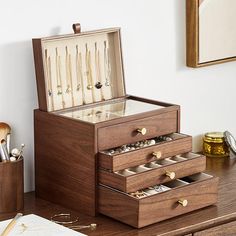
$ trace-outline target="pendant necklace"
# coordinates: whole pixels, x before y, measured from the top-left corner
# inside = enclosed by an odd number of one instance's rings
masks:
[[[89,49],[88,51],[88,47],[86,43],[86,68],[87,72],[86,70],[87,78],[87,89],[90,90],[91,90],[93,86],[92,85],[92,76],[91,61],[91,54]]]
[[[83,84],[83,76],[82,59],[82,55],[80,51],[79,53],[79,49],[77,44],[76,47],[76,72],[77,84],[76,91],[79,92],[81,88],[82,92],[83,105],[85,102],[84,86]]]
[[[100,53],[98,49],[97,48],[97,43],[95,43],[95,63],[96,73],[97,81],[95,85],[95,86],[97,89],[101,89],[103,85],[102,85],[101,81],[101,77],[100,64]]]
[[[71,60],[71,56],[68,51],[68,47],[66,45],[66,78],[67,86],[66,93],[71,93],[72,103],[73,107],[74,105],[74,99],[72,87],[72,69]]]
[[[112,84],[110,84],[111,68],[109,56],[109,48],[107,46],[107,41],[104,41],[104,64],[105,80],[105,84],[106,86],[110,86]]]
[[[62,100],[62,107],[65,108],[65,103],[63,94],[62,89],[62,85],[61,70],[61,59],[59,55],[58,54],[58,48],[56,48],[56,70],[57,86],[57,91],[58,89],[57,94],[59,96],[61,96]]]

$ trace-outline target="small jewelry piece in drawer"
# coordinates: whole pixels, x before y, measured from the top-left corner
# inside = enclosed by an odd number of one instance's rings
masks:
[[[135,174],[136,172],[128,170],[129,169],[125,169],[123,170],[118,171],[115,173],[125,176],[129,176]]]
[[[157,185],[150,187],[143,190],[140,190],[133,193],[130,193],[131,196],[138,198],[142,198],[148,196],[149,196],[163,192],[164,192],[170,189],[169,187],[162,185]]]
[[[135,193],[130,193],[131,196],[138,198],[142,198],[146,196],[148,196],[148,194],[141,190],[138,190],[140,191],[136,191]]]
[[[161,136],[157,137],[158,142],[165,141],[172,141],[173,139],[171,137],[167,136]]]
[[[150,187],[146,189],[144,189],[144,192],[148,193],[148,195],[151,195],[159,193],[164,192],[170,189],[169,187],[162,185],[155,185],[157,186]]]
[[[104,153],[109,154],[107,155],[112,155],[126,152],[138,149],[145,147],[151,146],[164,141],[172,141],[173,139],[171,137],[167,136],[160,136],[153,139],[149,139],[141,141],[138,141],[135,143],[124,145],[121,146],[116,148],[104,151]]]

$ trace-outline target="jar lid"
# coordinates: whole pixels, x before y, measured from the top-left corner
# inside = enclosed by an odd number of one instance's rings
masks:
[[[228,131],[225,131],[224,134],[224,138],[228,146],[232,152],[236,155],[236,141],[232,134]]]
[[[223,143],[224,141],[224,133],[220,132],[208,132],[210,133],[206,133],[204,138],[205,138],[206,141],[210,142],[219,143]]]

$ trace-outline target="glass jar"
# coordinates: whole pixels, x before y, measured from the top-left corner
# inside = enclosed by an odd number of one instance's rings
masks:
[[[206,133],[203,139],[203,152],[205,156],[212,157],[225,157],[229,156],[229,149],[225,141],[224,134],[221,132],[208,132],[210,133]]]

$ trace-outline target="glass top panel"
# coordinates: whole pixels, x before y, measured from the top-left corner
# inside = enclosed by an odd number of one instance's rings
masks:
[[[92,107],[81,109],[82,108],[75,109],[68,111],[64,111],[56,112],[56,114],[63,116],[72,118],[92,123],[97,123],[105,121],[112,120],[117,118],[124,117],[141,113],[159,109],[164,108],[164,106],[162,106],[145,102],[138,101],[130,99],[126,99],[126,100],[114,102],[107,103],[99,105]]]

